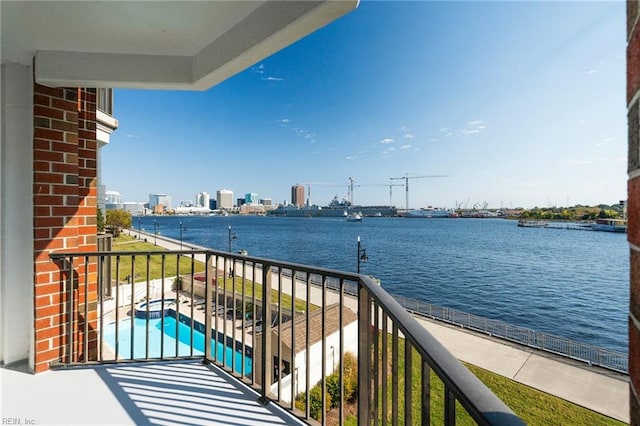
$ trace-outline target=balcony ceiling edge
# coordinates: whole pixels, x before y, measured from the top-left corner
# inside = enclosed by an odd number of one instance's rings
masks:
[[[158,55],[118,53],[43,50],[35,52],[35,78],[37,83],[52,87],[80,87],[195,90],[206,90],[331,22],[357,7],[358,0],[332,1],[267,2],[252,14],[193,56]]]

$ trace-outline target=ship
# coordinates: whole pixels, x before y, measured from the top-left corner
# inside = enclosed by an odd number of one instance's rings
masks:
[[[404,216],[408,218],[438,218],[453,217],[452,211],[446,209],[440,208],[436,208],[429,206],[429,207],[412,210],[407,211]]]
[[[336,195],[329,204],[325,206],[320,206],[314,205],[302,207],[291,205],[281,206],[269,212],[270,215],[288,217],[339,217],[344,218],[358,213],[361,217],[394,217],[398,215],[396,207],[390,206],[374,206],[353,205],[345,199],[339,200]]]

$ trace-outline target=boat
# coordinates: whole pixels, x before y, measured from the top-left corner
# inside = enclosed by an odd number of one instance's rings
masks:
[[[548,223],[547,221],[541,220],[532,220],[522,219],[518,221],[518,227],[527,227],[538,228],[547,227]]]
[[[350,222],[358,222],[362,221],[362,214],[360,213],[352,213],[346,217],[346,220]]]
[[[428,207],[414,210],[410,210],[405,213],[405,217],[410,218],[443,218],[450,217],[451,211],[441,208],[435,208],[430,206]]]
[[[618,219],[600,218],[595,221],[596,222],[591,224],[591,228],[596,231],[616,232],[625,233],[627,232],[627,221],[623,219]]]

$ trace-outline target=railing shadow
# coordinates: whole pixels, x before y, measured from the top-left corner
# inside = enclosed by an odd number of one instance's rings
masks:
[[[143,364],[112,365],[96,367],[96,372],[117,399],[136,425],[161,424],[219,424],[232,425],[271,424],[275,425],[302,424],[273,404],[262,405],[258,401],[258,394],[240,383],[215,366],[192,361],[147,362]]]

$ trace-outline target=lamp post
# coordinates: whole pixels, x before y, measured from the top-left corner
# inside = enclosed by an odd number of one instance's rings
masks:
[[[368,257],[366,253],[366,249],[365,248],[361,246],[360,236],[358,236],[357,239],[357,273],[360,274],[360,262],[364,263],[368,261]]]
[[[230,224],[228,227],[228,252],[231,253],[232,251],[232,241],[237,239],[236,235],[232,230]],[[233,263],[230,267],[229,274],[229,278],[233,278],[234,272],[234,270]],[[234,262],[232,258],[230,262]]]
[[[228,227],[228,252],[231,253],[232,249],[232,240],[236,240],[237,238],[235,233],[232,233],[232,229],[230,225]]]
[[[182,221],[179,222],[180,232],[180,250],[184,249],[183,248],[183,231],[186,230],[186,226],[183,225]]]
[[[158,225],[156,220],[154,218],[154,245],[157,245],[157,231]]]

